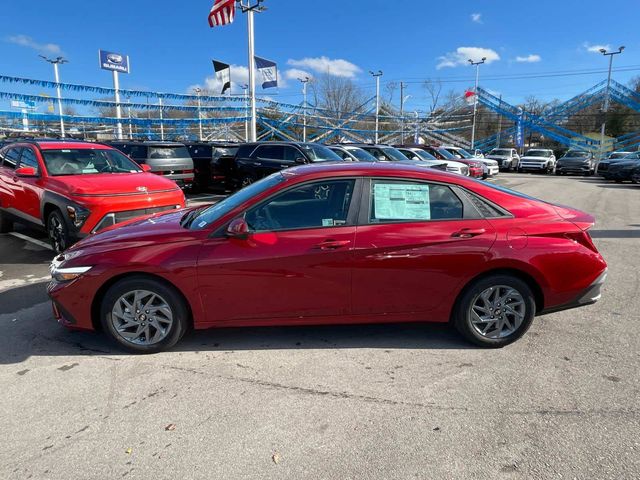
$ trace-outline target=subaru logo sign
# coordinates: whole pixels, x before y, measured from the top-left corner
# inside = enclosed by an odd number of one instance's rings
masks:
[[[108,54],[107,56],[107,60],[112,63],[118,64],[122,63],[123,59],[123,58],[121,55],[117,54]]]
[[[113,52],[103,51],[105,50],[99,50],[99,60],[100,68],[102,69],[114,71],[122,73],[130,73],[129,66],[129,57],[125,55]]]

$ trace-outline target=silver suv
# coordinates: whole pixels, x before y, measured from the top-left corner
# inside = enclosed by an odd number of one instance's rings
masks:
[[[505,170],[512,171],[518,168],[520,162],[520,158],[515,148],[494,148],[484,157],[489,159],[496,160],[498,163],[500,170]]]

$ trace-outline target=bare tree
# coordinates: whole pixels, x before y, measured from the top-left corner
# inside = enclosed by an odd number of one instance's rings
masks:
[[[361,91],[352,80],[344,77],[338,77],[327,73],[314,78],[313,82],[310,82],[312,87],[312,94],[319,107],[327,109],[332,117],[338,119],[344,118],[364,103],[363,95]]]
[[[399,86],[398,82],[394,81],[390,81],[385,84],[385,89],[387,93],[388,96],[387,101],[388,104],[392,104],[395,92],[397,90]]]
[[[429,113],[432,115],[437,108],[439,104],[440,97],[442,90],[442,84],[440,80],[435,81],[433,80],[427,80],[423,82],[423,86],[426,91],[428,96],[429,106]]]

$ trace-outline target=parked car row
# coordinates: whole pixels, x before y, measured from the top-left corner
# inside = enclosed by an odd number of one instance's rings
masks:
[[[598,174],[607,180],[612,180],[618,183],[629,181],[635,184],[640,183],[640,152],[613,152],[605,159],[599,162],[597,170]]]

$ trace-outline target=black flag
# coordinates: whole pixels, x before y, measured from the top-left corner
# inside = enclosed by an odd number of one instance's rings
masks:
[[[214,60],[213,59],[213,64],[216,78],[220,81],[222,85],[222,89],[221,94],[224,94],[227,90],[231,88],[230,71],[230,65]]]

